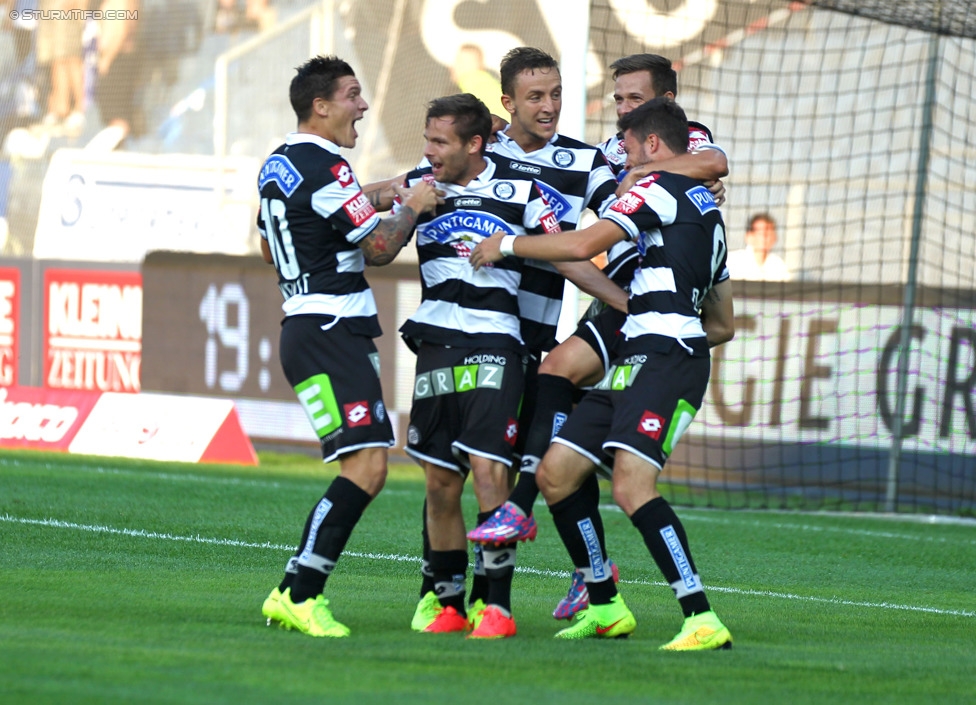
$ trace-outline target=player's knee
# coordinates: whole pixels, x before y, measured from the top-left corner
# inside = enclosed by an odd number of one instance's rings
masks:
[[[444,469],[430,469],[426,474],[426,492],[428,506],[436,511],[441,512],[459,502],[463,486],[463,479],[452,471]]]
[[[384,486],[387,476],[387,455],[384,449],[365,449],[344,458],[341,462],[341,474],[368,493],[372,497],[376,497]]]
[[[603,374],[602,364],[597,356],[592,353],[583,353],[583,349],[590,350],[583,343],[575,344],[571,343],[558,346],[546,356],[540,365],[539,374],[546,374],[564,378],[570,381],[576,387],[597,383]]]
[[[572,362],[570,357],[562,354],[558,345],[541,362],[537,373],[569,378],[572,371]]]
[[[544,458],[536,470],[536,484],[547,503],[551,505],[563,497],[559,497],[560,481],[559,474]]]
[[[472,460],[472,467],[471,474],[475,493],[482,511],[488,511],[493,510],[502,504],[508,497],[510,491],[509,476],[509,468],[502,463],[492,462],[486,462],[477,463]]]

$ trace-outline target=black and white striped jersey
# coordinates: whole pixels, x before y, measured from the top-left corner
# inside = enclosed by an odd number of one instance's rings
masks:
[[[603,217],[621,226],[640,254],[640,265],[633,277],[626,321],[622,329],[626,340],[652,335],[676,339],[692,354],[708,356],[708,348],[700,318],[701,303],[712,286],[729,278],[726,262],[727,249],[724,223],[720,212],[709,190],[694,179],[665,172],[656,172],[643,179],[606,210]]]
[[[260,206],[257,223],[261,236],[267,240],[278,275],[285,315],[330,315],[343,322],[351,333],[376,337],[381,334],[375,301],[364,275],[365,258],[357,243],[369,234],[381,220],[364,194],[348,162],[340,156],[337,145],[314,134],[290,133],[283,144],[263,164],[258,179]]]
[[[541,149],[527,153],[504,132],[498,132],[497,141],[487,146],[492,155],[509,168],[535,180],[558,220],[562,230],[575,230],[584,209],[589,208],[597,214],[613,200],[617,183],[613,173],[599,149],[574,139],[557,134]],[[526,260],[519,297],[525,342],[533,353],[551,350],[557,342],[555,337],[562,301],[565,280],[550,263],[536,260]]]
[[[507,257],[494,264],[475,271],[469,261],[471,251],[482,240],[498,232],[515,235],[558,231],[558,224],[539,188],[531,177],[489,157],[485,157],[486,168],[465,186],[434,181],[429,167],[412,171],[407,176],[408,187],[426,179],[445,192],[444,203],[433,213],[422,213],[418,219],[416,238],[422,288],[422,300],[418,309],[399,329],[411,348],[421,342],[442,345],[507,348],[522,351],[524,340],[520,323],[518,292],[525,263],[519,258]]]
[[[614,245],[607,254],[608,263],[603,271],[611,279],[620,286],[624,287],[630,283],[637,264],[637,252],[631,242],[625,241]],[[621,133],[617,133],[598,146],[606,158],[618,181],[622,180],[627,157]],[[701,148],[713,148],[725,152],[714,141],[710,130],[704,124],[689,121],[689,153]]]

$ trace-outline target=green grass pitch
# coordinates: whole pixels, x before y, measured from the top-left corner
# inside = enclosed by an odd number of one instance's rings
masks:
[[[513,602],[519,636],[503,641],[471,642],[458,635],[419,635],[408,630],[419,589],[421,470],[411,465],[394,465],[386,488],[367,511],[326,589],[334,612],[353,632],[350,639],[317,639],[264,626],[260,604],[278,579],[306,515],[337,469],[305,457],[264,454],[259,468],[196,466],[4,451],[0,460],[0,703],[435,703],[716,703],[976,703],[976,524],[860,516],[678,508],[713,606],[734,634],[732,651],[676,654],[657,650],[680,627],[681,613],[633,527],[604,494],[608,549],[621,568],[621,590],[639,622],[630,640],[557,642],[551,611],[568,586],[570,564],[544,506],[538,505],[539,540],[520,547]],[[476,513],[470,487],[466,492],[466,516]]]

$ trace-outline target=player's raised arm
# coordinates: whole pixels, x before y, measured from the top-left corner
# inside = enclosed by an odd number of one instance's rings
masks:
[[[582,230],[521,237],[497,234],[479,243],[472,252],[470,262],[477,269],[487,264],[499,261],[506,256],[512,256],[556,262],[586,261],[607,250],[610,246],[626,238],[624,229],[612,221],[602,219]]]
[[[401,174],[392,178],[373,182],[365,185],[362,188],[364,194],[377,212],[386,212],[392,209],[396,194],[395,187],[404,183],[406,174]]]
[[[418,215],[425,211],[434,209],[438,202],[437,190],[425,181],[408,188],[396,184],[392,189],[402,202],[397,214],[385,217],[375,229],[358,243],[364,254],[367,264],[371,266],[382,266],[391,263],[409,239],[416,224]]]
[[[706,146],[693,151],[681,154],[669,159],[659,161],[652,164],[645,164],[631,168],[617,188],[616,192],[618,197],[630,190],[637,181],[653,171],[664,171],[684,175],[709,184],[722,183],[719,181],[729,173],[727,155],[720,149]],[[725,190],[724,185],[720,188],[723,195]]]

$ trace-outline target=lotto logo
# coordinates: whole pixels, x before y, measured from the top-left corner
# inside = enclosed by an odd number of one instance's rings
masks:
[[[628,215],[632,214],[638,211],[644,203],[644,199],[632,192],[627,192],[613,203],[611,210]]]
[[[551,212],[544,215],[541,220],[541,224],[545,232],[549,233],[558,232],[560,231],[560,227],[555,215]]]
[[[664,426],[664,419],[651,411],[645,411],[638,425],[637,431],[655,440],[659,440]]]
[[[518,424],[516,420],[510,419],[507,426],[505,434],[506,441],[511,445],[514,446],[516,442],[518,434]]]
[[[352,171],[348,164],[342,162],[334,165],[331,169],[332,174],[341,186],[345,188],[351,185],[354,181],[354,179]]]
[[[348,427],[362,426],[371,424],[371,415],[367,401],[362,401],[349,404],[345,404],[343,408]]]
[[[375,210],[365,195],[361,191],[358,194],[343,205],[343,208],[350,219],[356,227],[360,226],[375,214]]]

